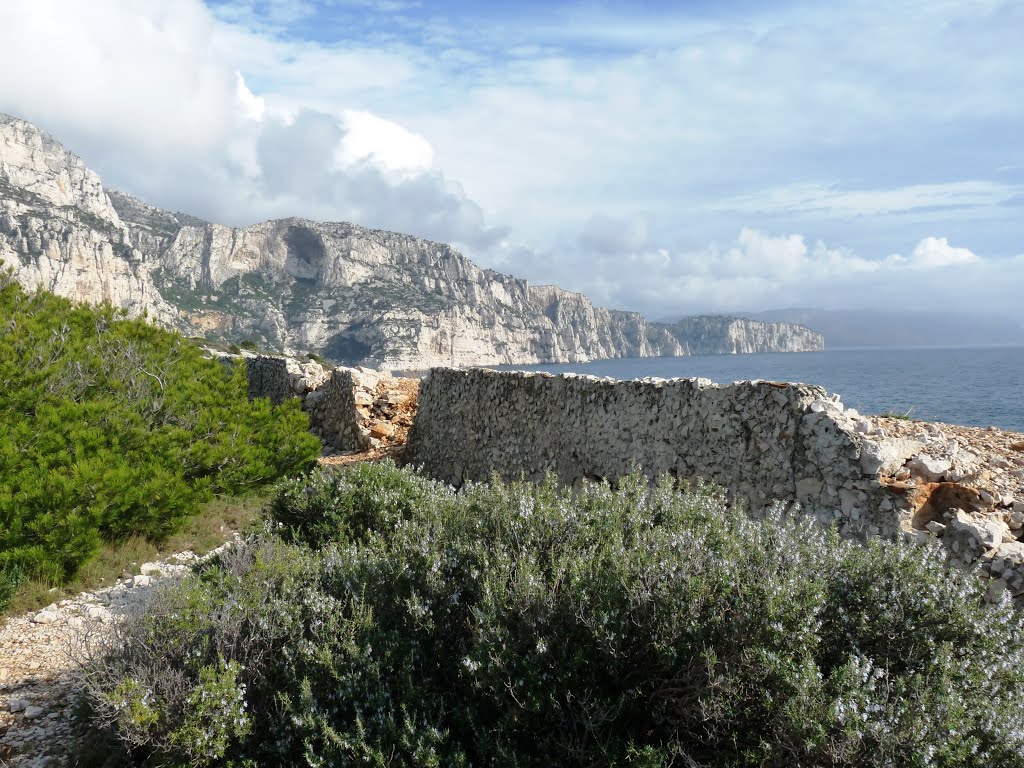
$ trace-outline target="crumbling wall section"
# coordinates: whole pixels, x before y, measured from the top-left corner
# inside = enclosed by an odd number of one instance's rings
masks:
[[[246,359],[249,398],[268,397],[273,404],[278,405],[292,397],[301,398],[303,409],[309,414],[311,431],[321,439],[325,445],[342,452],[361,451],[367,447],[367,439],[360,429],[360,418],[356,408],[353,374],[349,369],[328,369],[313,361],[305,362],[274,356],[258,355]]]

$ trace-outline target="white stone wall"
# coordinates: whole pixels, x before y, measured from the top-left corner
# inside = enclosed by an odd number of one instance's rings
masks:
[[[860,457],[869,440],[855,428],[858,416],[817,386],[750,381],[721,386],[704,379],[618,381],[584,376],[489,371],[484,369],[433,369],[421,384],[419,406],[406,455],[409,462],[423,467],[427,474],[457,486],[465,482],[487,480],[494,471],[508,480],[522,476],[535,480],[552,470],[568,485],[586,478],[617,479],[635,467],[651,477],[667,472],[682,479],[702,478],[723,486],[757,515],[777,500],[823,519],[836,519],[843,534],[851,536],[896,535],[906,515],[900,491],[880,481],[879,467],[864,468]]]

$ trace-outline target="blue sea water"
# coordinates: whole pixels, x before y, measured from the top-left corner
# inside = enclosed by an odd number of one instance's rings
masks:
[[[754,379],[810,383],[840,394],[843,404],[866,414],[909,411],[911,418],[980,427],[992,426],[1024,433],[1024,347],[978,347],[974,348],[843,349],[820,352],[699,356],[599,360],[590,363],[528,366],[504,366],[503,370],[540,370],[555,373],[571,372],[624,379],[650,377],[704,377],[720,383]]]

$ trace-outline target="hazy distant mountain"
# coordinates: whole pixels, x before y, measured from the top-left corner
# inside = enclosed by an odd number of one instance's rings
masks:
[[[822,333],[825,338],[827,348],[860,347],[1024,345],[1024,326],[1004,316],[950,311],[914,312],[906,311],[852,310],[831,310],[800,308],[790,308],[750,314],[752,318],[773,322],[799,323]]]

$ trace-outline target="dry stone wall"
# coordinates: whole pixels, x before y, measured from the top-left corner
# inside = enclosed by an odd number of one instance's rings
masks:
[[[279,405],[286,399],[294,395],[285,359],[266,356],[257,356],[246,359],[248,382],[248,395],[250,400],[261,398],[268,398],[273,405]]]
[[[355,386],[351,370],[341,368],[330,370],[313,361],[302,362],[280,357],[259,355],[247,358],[248,394],[250,399],[266,397],[274,404],[279,404],[289,397],[301,397],[303,409],[310,415],[310,428],[326,445],[343,452],[364,450],[369,442],[360,427],[355,398]]]
[[[807,513],[838,521],[847,536],[895,535],[899,525],[891,490],[862,468],[860,460],[864,439],[835,397],[812,385],[754,382],[719,385],[705,379],[619,381],[583,376],[496,372],[482,369],[433,369],[421,385],[419,407],[406,457],[431,475],[455,485],[487,479],[494,471],[509,479],[524,475],[533,480],[552,470],[567,484],[586,478],[617,479],[635,467],[651,477],[666,472],[683,479],[700,478],[717,483],[745,501],[751,512],[762,512],[774,502],[799,503]]]
[[[681,479],[703,478],[721,485],[757,515],[778,502],[824,521],[834,521],[842,535],[857,538],[904,536],[920,543],[940,543],[952,563],[991,578],[991,600],[1006,592],[1024,606],[1024,434],[860,415],[817,386],[758,381],[719,385],[703,379],[617,381],[583,376],[493,372],[483,369],[433,369],[420,385],[419,409],[404,457],[436,478],[457,486],[467,481],[485,481],[495,472],[505,477],[539,479],[550,470],[568,484],[588,478],[614,480],[636,468],[652,477],[666,472]],[[373,444],[382,425],[367,417],[368,408],[385,416],[395,392],[378,392],[377,373],[356,369],[348,372],[354,382],[355,419],[362,443]],[[284,369],[295,393],[305,397],[320,435],[335,435],[337,428],[324,426],[318,403],[331,403],[330,391],[290,367]],[[284,385],[262,370],[252,381],[267,392],[279,392]],[[346,403],[350,386],[339,377],[335,385]],[[324,412],[352,413],[348,404]],[[280,377],[280,363],[268,365]]]
[[[317,389],[309,391],[304,395],[303,407],[310,415],[312,428],[330,445],[341,451],[354,451],[363,450],[367,444],[359,428],[354,393],[354,381],[350,371],[343,369],[335,369],[324,384]]]
[[[587,478],[613,481],[635,468],[651,477],[667,472],[681,479],[704,478],[722,486],[757,515],[777,501],[824,521],[834,521],[842,535],[859,539],[902,536],[921,543],[940,543],[952,563],[991,578],[989,598],[994,599],[1005,592],[1024,605],[1024,435],[864,416],[844,407],[838,396],[812,385],[757,381],[721,385],[702,379],[616,381],[585,376],[495,372],[483,369],[433,369],[421,384],[417,413],[405,458],[432,476],[456,486],[469,481],[485,481],[495,472],[507,479],[539,479],[549,470],[571,485]]]

